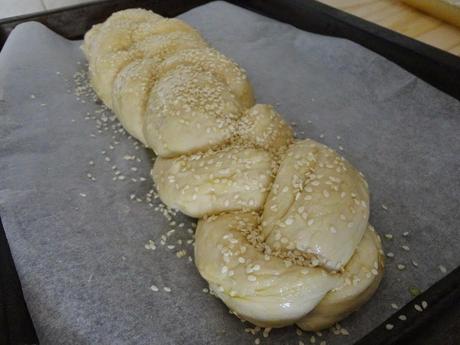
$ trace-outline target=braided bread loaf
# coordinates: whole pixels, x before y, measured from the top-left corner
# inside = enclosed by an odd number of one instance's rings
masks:
[[[380,239],[369,223],[369,194],[364,177],[347,161],[331,149],[312,140],[295,140],[292,130],[270,105],[254,104],[252,89],[244,71],[233,62],[209,46],[195,29],[180,20],[164,18],[146,10],[132,9],[115,13],[102,24],[96,25],[86,34],[83,49],[88,60],[91,83],[101,100],[112,109],[126,130],[157,154],[152,175],[162,201],[169,207],[178,209],[189,216],[200,218],[195,237],[195,261],[201,275],[208,281],[212,291],[240,317],[264,327],[280,327],[295,323],[304,330],[318,330],[331,325],[362,305],[375,292],[383,273],[383,258]]]

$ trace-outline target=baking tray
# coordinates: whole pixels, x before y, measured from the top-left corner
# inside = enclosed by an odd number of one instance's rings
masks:
[[[251,0],[247,1],[227,1],[234,4],[287,23],[311,32],[350,39],[374,51],[392,61],[441,90],[460,100],[460,58],[367,22],[355,17],[314,1]],[[452,272],[398,312],[406,314],[414,323],[397,323],[392,317],[358,342],[358,344],[436,344],[440,341],[444,344],[455,344],[460,342],[460,267]],[[41,22],[57,33],[69,39],[78,39],[94,24],[102,21],[114,11],[131,7],[149,8],[166,16],[176,16],[199,5],[211,2],[204,0],[181,1],[179,0],[120,1],[105,1],[71,7],[54,11],[7,19],[0,22],[0,48],[16,24],[32,20]],[[19,282],[3,229],[0,226],[0,344],[34,344],[38,343],[21,291]],[[431,307],[424,313],[418,313],[413,306],[423,300],[428,301]],[[396,325],[395,331],[389,333],[384,326],[388,322]]]

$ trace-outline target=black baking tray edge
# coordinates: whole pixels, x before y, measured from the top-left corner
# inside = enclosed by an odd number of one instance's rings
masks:
[[[303,30],[321,34],[349,39],[387,58],[435,87],[460,100],[460,58],[443,51],[315,1],[303,0],[228,0],[228,2],[261,14],[293,25]],[[449,345],[460,344],[460,266],[417,297],[356,343],[356,345],[433,345],[438,344]],[[0,50],[14,26],[27,21],[38,21],[68,39],[80,39],[92,25],[104,21],[112,12],[123,9],[139,7],[151,9],[165,16],[172,17],[213,0],[106,0],[56,10],[0,20]],[[15,269],[3,227],[0,220],[0,345],[38,344],[38,340],[23,297],[20,283]],[[423,300],[428,303],[428,308],[421,313],[414,308],[415,304],[421,305]],[[406,315],[408,321],[402,321],[397,318],[402,314]],[[394,326],[391,331],[385,328],[388,323]]]

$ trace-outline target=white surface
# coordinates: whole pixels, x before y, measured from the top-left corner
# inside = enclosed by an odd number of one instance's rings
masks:
[[[0,0],[0,19],[21,15],[37,12],[65,7],[79,4],[97,1],[98,0]]]

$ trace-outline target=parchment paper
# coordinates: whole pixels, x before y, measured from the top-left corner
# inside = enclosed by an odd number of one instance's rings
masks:
[[[298,336],[293,327],[272,331],[268,339],[243,332],[247,325],[229,314],[223,303],[201,290],[207,286],[188,257],[192,253],[190,229],[192,220],[175,215],[175,226],[157,210],[160,201],[145,202],[145,196],[153,185],[148,177],[152,155],[122,133],[114,120],[86,95],[75,97],[74,74],[85,69],[79,42],[67,41],[36,22],[19,25],[13,32],[0,55],[0,212],[30,312],[42,344],[251,344],[257,336],[265,344],[309,342],[311,334]],[[451,270],[460,264],[459,201],[460,103],[381,57],[349,41],[308,33],[222,2],[214,2],[180,16],[198,28],[214,46],[246,68],[255,88],[258,102],[274,103],[287,120],[295,122],[299,137],[311,137],[338,149],[367,176],[372,196],[371,221],[381,234],[392,234],[394,239],[383,238],[385,250],[395,253],[395,258],[388,258],[385,277],[375,297],[359,311],[342,323],[351,335],[337,336],[325,331],[316,341],[327,340],[327,344],[350,344],[364,335],[394,312],[391,302],[401,306],[410,300],[409,287],[427,288],[443,276],[439,264]],[[161,246],[159,239],[171,229],[176,229]],[[157,250],[144,248],[150,239],[156,242]],[[181,248],[188,252],[181,259],[175,256]],[[396,264],[403,264],[407,267],[400,272]],[[159,292],[151,291],[150,285],[157,285]]]

